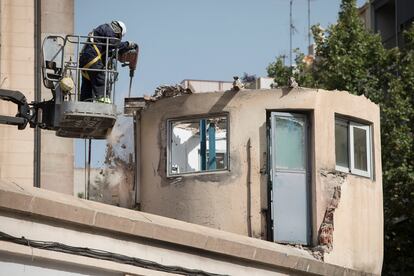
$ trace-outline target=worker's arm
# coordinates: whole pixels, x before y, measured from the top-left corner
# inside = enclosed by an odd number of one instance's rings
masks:
[[[94,29],[94,36],[111,37],[116,38],[116,36],[113,30],[110,26],[109,24],[103,24]],[[120,54],[121,54],[127,51],[136,47],[136,44],[132,42],[127,41],[123,42],[120,42],[120,40],[114,39],[109,41],[111,44],[115,44]],[[103,41],[99,41],[104,43],[106,43]]]
[[[109,24],[102,24],[93,30],[93,36],[106,37],[112,38],[114,39],[109,39],[109,43],[113,45],[115,45],[116,48],[126,47],[127,46],[126,42],[120,42],[115,33],[112,29]],[[96,39],[101,43],[106,43],[106,40],[104,39]]]
[[[120,55],[121,55],[129,50],[135,49],[137,48],[137,44],[133,42],[129,41],[124,41],[126,42],[121,42],[118,48],[120,50],[118,51]]]

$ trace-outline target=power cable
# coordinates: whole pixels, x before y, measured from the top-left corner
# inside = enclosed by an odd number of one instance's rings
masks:
[[[62,243],[56,242],[33,240],[27,239],[23,236],[19,238],[0,231],[0,240],[11,242],[18,244],[40,249],[53,251],[88,257],[102,260],[106,260],[154,270],[177,274],[195,276],[225,276],[221,274],[210,273],[202,270],[192,269],[176,266],[171,266],[163,265],[159,263],[151,261],[119,254],[97,249],[93,249],[85,247],[80,247],[70,246]]]

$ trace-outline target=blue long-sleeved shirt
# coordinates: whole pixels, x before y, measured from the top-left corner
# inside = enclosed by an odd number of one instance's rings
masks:
[[[115,39],[109,39],[109,43],[113,45],[108,48],[110,52],[116,48],[122,53],[128,48],[128,42],[121,42],[117,37],[110,25],[106,23],[99,26],[93,30],[93,36],[106,37],[113,38]],[[84,48],[81,55],[81,59],[85,61],[90,60],[96,57],[97,55],[96,51],[92,45],[88,44]],[[106,38],[94,38],[95,45],[97,46],[102,55],[102,60],[104,61],[106,54]],[[103,43],[103,45],[99,45],[98,43]],[[110,53],[107,54],[110,55]]]

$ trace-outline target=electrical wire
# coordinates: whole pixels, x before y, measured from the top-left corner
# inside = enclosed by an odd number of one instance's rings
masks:
[[[85,247],[79,247],[71,246],[57,242],[33,240],[27,239],[23,236],[19,238],[0,231],[0,240],[11,242],[18,244],[40,249],[47,250],[94,258],[96,259],[112,261],[144,268],[149,269],[171,273],[194,276],[225,276],[221,274],[210,273],[202,270],[192,269],[176,266],[171,266],[163,265],[159,263],[151,261],[119,254],[97,249],[93,249]]]

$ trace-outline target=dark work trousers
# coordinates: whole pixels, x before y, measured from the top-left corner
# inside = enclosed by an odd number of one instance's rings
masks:
[[[96,98],[97,99],[104,97],[105,81],[105,72],[101,71],[83,71],[82,77],[81,92],[80,101],[92,101]],[[100,59],[93,64],[88,69],[104,69],[104,65]],[[82,62],[82,59],[80,62],[80,67],[82,68],[89,62]]]

